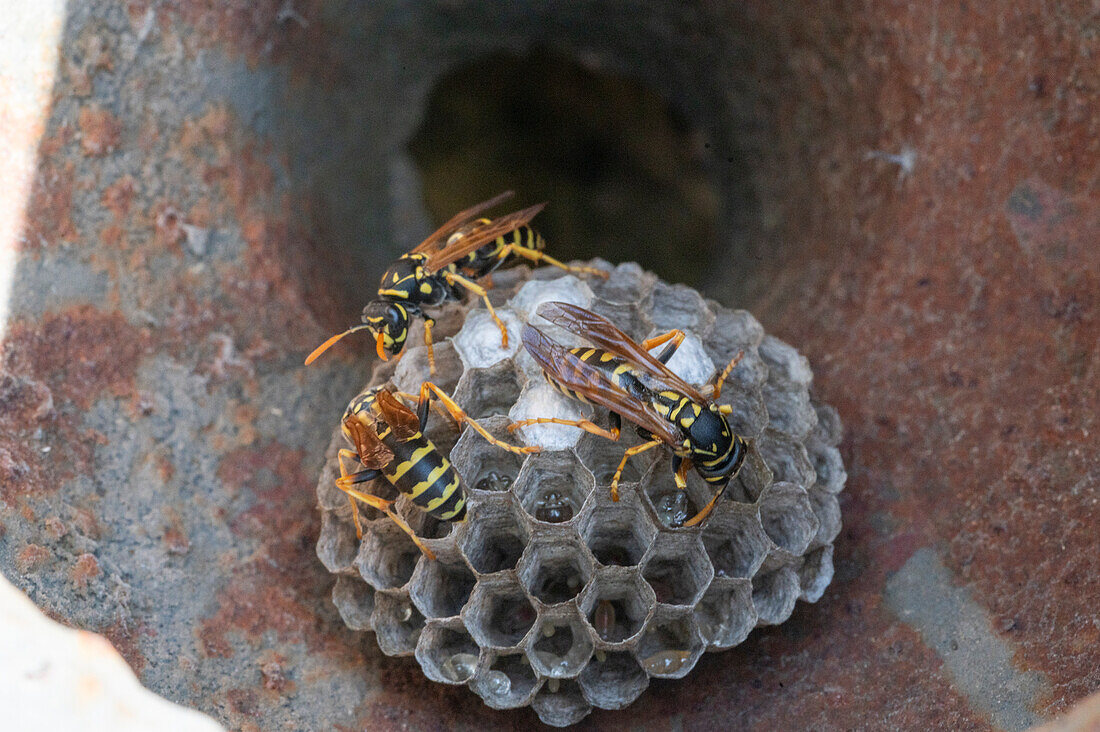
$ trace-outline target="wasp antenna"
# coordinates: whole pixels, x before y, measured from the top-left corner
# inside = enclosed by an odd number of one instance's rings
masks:
[[[370,327],[366,324],[354,326],[343,332],[337,334],[329,338],[308,355],[305,361],[305,365],[309,365],[334,344],[341,339],[346,336],[357,331]]]

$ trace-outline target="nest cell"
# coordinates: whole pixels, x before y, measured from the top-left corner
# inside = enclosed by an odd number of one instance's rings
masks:
[[[700,387],[711,382],[716,373],[715,364],[705,350],[702,341],[692,333],[686,333],[683,341],[666,364],[670,370],[686,382]],[[655,357],[659,356],[668,344],[662,344],[649,350],[650,354]],[[648,338],[662,335],[666,332],[656,328],[649,333]]]
[[[788,436],[769,429],[756,442],[756,447],[772,473],[773,480],[792,483],[805,487],[812,486],[816,478],[816,473],[803,444]]]
[[[832,406],[814,400],[813,404],[818,417],[817,425],[815,429],[814,434],[824,445],[835,446],[841,442],[843,429],[838,411]]]
[[[376,593],[375,598],[375,606],[371,618],[371,624],[375,632],[380,649],[388,656],[408,656],[413,654],[425,624],[425,618],[413,604],[408,593],[403,591]]]
[[[424,627],[415,649],[415,656],[427,677],[440,683],[455,685],[465,683],[471,679],[478,670],[480,650],[458,618],[439,621],[432,621]]]
[[[466,428],[450,453],[450,460],[462,478],[464,488],[468,491],[505,492],[510,489],[518,475],[524,458],[517,454],[492,445],[473,429]],[[478,421],[492,436],[514,445],[516,441],[506,429],[510,421],[505,417],[490,417]]]
[[[565,536],[555,533],[534,536],[517,568],[520,579],[531,595],[545,605],[553,605],[569,601],[576,597],[588,583],[593,573],[592,561],[579,538],[569,533]]]
[[[476,587],[464,617],[467,626],[480,645],[496,649],[509,648],[519,645],[533,626],[537,615],[535,608],[514,576],[504,573],[483,579]]]
[[[700,294],[691,288],[681,284],[671,285],[659,281],[654,284],[648,302],[642,306],[648,305],[650,310],[649,317],[655,328],[662,332],[675,328],[690,332],[704,339],[708,337],[714,325],[715,317]]]
[[[593,581],[586,589],[579,601],[579,609],[602,646],[629,643],[642,630],[654,607],[656,599],[651,587],[634,571],[616,567],[598,571]]]
[[[419,563],[412,578],[409,589],[412,600],[426,618],[444,618],[458,615],[469,599],[477,580],[457,552],[452,550],[448,555],[438,554],[436,561],[427,561]]]
[[[604,566],[633,566],[639,564],[657,534],[657,528],[648,517],[636,491],[631,491],[622,495],[619,502],[612,502],[606,494],[595,495],[591,508],[580,521],[580,534],[597,562]]]
[[[651,467],[640,484],[643,497],[657,525],[666,529],[680,529],[686,521],[693,517],[711,501],[715,491],[692,470],[688,473],[686,490],[678,487],[675,482],[668,450],[663,447],[657,448],[664,452]]]
[[[454,399],[468,415],[476,419],[499,415],[506,416],[522,390],[522,377],[511,361],[503,361],[486,368],[470,368],[463,373],[454,394]]]
[[[819,490],[815,487],[809,491],[809,500],[814,514],[818,522],[818,530],[809,545],[810,550],[831,545],[841,529],[841,516],[839,504],[836,496],[823,490]]]
[[[468,369],[485,368],[512,358],[522,346],[520,336],[522,325],[520,318],[509,309],[500,309],[496,311],[508,334],[508,345],[502,346],[501,332],[496,322],[487,310],[475,309],[470,311],[462,328],[451,340],[464,366]]]
[[[591,710],[591,705],[586,701],[578,683],[571,680],[550,679],[539,691],[532,701],[532,706],[542,722],[550,726],[563,727],[574,724],[584,718]]]
[[[759,345],[760,354],[769,368],[770,376],[808,387],[812,381],[812,372],[807,358],[796,351],[792,346],[773,336],[767,334]]]
[[[650,676],[662,678],[682,678],[694,667],[705,647],[701,634],[689,608],[659,607],[639,642],[635,654],[641,666]]]
[[[375,591],[357,577],[342,575],[337,578],[332,593],[332,599],[346,625],[353,630],[372,630],[371,618],[375,605]]]
[[[666,533],[659,536],[657,545],[650,552],[643,571],[643,578],[652,587],[658,603],[673,605],[694,606],[713,578],[713,568],[698,534],[687,535]]]
[[[625,651],[613,651],[603,652],[597,651],[595,656],[578,677],[578,682],[586,698],[593,706],[604,709],[622,709],[632,703],[649,686],[649,677],[632,653]]]
[[[784,622],[790,615],[801,592],[798,575],[792,567],[782,567],[774,571],[752,579],[753,589],[752,598],[758,617],[758,625],[772,625]]]
[[[770,548],[770,544],[756,512],[737,510],[732,508],[725,510],[716,509],[703,532],[703,544],[712,563],[716,577],[741,578],[751,578],[763,563]]]
[[[356,557],[359,544],[354,527],[349,519],[345,519],[335,512],[324,512],[322,515],[321,528],[317,546],[317,555],[329,572],[336,573],[347,571],[352,565]]]
[[[625,450],[642,442],[633,429],[627,426],[617,442],[587,432],[579,441],[576,450],[581,462],[593,475],[596,485],[602,487],[606,492],[623,457]],[[638,482],[658,455],[651,450],[630,458],[624,467],[620,480],[620,485]],[[606,428],[607,424],[602,415],[598,415],[596,422]],[[625,489],[620,488],[620,493],[624,493]]]
[[[522,707],[529,704],[540,683],[525,655],[520,653],[498,655],[490,651],[487,655],[488,660],[484,671],[471,680],[470,687],[493,709],[506,709]]]
[[[449,394],[454,390],[462,372],[462,365],[456,350],[449,342],[438,340],[439,335],[433,331],[433,347],[436,370],[435,374],[431,374],[426,346],[418,345],[404,349],[394,371],[392,379],[393,384],[399,391],[418,396],[422,382],[431,381]],[[412,343],[423,343],[422,337]]]
[[[800,599],[812,603],[819,601],[834,575],[833,557],[834,547],[830,544],[811,552],[806,556],[798,574],[801,590]]]
[[[592,654],[593,644],[576,609],[570,606],[563,606],[555,610],[543,613],[532,636],[528,640],[529,647],[528,656],[537,673],[543,676],[558,678],[575,677],[588,661]]]
[[[740,503],[755,503],[773,482],[773,474],[764,459],[756,448],[754,443],[750,443],[745,459],[738,474],[727,487],[726,492],[730,500]]]
[[[716,649],[727,649],[739,644],[745,639],[759,621],[752,600],[752,582],[746,579],[719,578],[715,579],[698,604],[695,614],[702,636],[709,647]]]
[[[462,540],[462,551],[470,565],[478,573],[484,575],[515,568],[529,539],[529,532],[522,516],[509,495],[491,497],[472,505],[467,515],[468,530]]]
[[[420,551],[402,529],[386,518],[371,522],[367,528],[356,559],[355,564],[363,578],[376,590],[392,589],[402,587],[411,579],[417,563],[421,556]]]
[[[586,498],[593,488],[593,482],[587,471],[582,468],[575,455],[569,451],[541,453],[536,460],[526,461],[518,476],[513,491],[526,513],[536,521],[543,524],[562,524],[570,521],[579,515]]]
[[[555,418],[572,421],[590,418],[591,409],[576,400],[565,396],[540,377],[529,381],[509,413],[509,418],[515,422],[540,418]],[[559,451],[572,449],[585,432],[578,427],[556,424],[530,424],[519,428],[517,432],[524,444],[541,446],[544,451]]]
[[[604,280],[593,280],[593,286],[597,295],[602,300],[612,304],[629,304],[638,303],[646,300],[656,281],[656,277],[651,273],[645,271],[637,263],[629,262],[618,265],[611,269],[609,277]]]
[[[791,384],[769,378],[762,388],[763,397],[768,413],[768,428],[788,435],[798,440],[804,440],[816,423],[817,415],[811,404],[809,393],[805,387],[792,388]]]
[[[742,366],[752,364],[759,359],[757,350],[765,335],[762,325],[746,310],[731,310],[711,301],[707,301],[715,315],[715,321],[711,336],[707,340],[708,349],[712,349],[712,356],[716,362],[726,363],[741,350],[746,357],[741,361]],[[759,378],[746,383],[761,384],[766,377],[767,371],[760,359],[761,368],[747,369],[759,373]]]
[[[764,494],[760,504],[760,514],[761,524],[766,534],[776,546],[798,557],[805,552],[818,531],[819,524],[805,490],[799,486],[788,483],[776,483]]]
[[[823,490],[834,494],[838,493],[843,489],[847,476],[839,449],[824,443],[812,435],[806,446],[817,477],[815,485]]]
[[[724,386],[717,403],[731,406],[733,410],[731,414],[727,415],[727,421],[734,433],[747,440],[754,439],[760,436],[768,425],[769,415],[760,388],[746,389],[738,388],[736,384],[728,386]]]
[[[593,298],[592,290],[586,282],[571,274],[567,274],[558,278],[546,280],[531,280],[523,284],[516,293],[508,302],[508,307],[517,312],[526,321],[538,327],[552,337],[562,330],[537,314],[538,307],[545,302],[560,301],[586,308],[591,305]]]

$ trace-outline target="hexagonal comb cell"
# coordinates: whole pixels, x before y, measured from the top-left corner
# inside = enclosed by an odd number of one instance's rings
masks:
[[[593,280],[593,286],[597,295],[601,298],[611,303],[627,304],[640,302],[646,299],[656,280],[654,275],[643,270],[637,263],[630,262],[617,265],[611,270],[610,275],[606,280]]]
[[[843,461],[839,450],[835,447],[826,444],[815,437],[811,436],[807,442],[806,447],[817,476],[816,485],[830,493],[839,493],[843,488],[847,478],[847,474],[843,466]]]
[[[359,578],[344,575],[338,577],[332,592],[332,599],[346,625],[353,630],[372,630],[371,617],[375,604],[375,591]]]
[[[782,567],[773,572],[754,578],[752,600],[758,616],[758,624],[762,625],[779,624],[786,620],[793,610],[800,591],[798,574],[791,567]]]
[[[497,648],[509,648],[521,643],[536,620],[536,610],[515,578],[507,574],[484,578],[477,586],[464,617],[470,631],[481,645]]]
[[[577,723],[591,711],[591,705],[585,700],[580,687],[575,681],[567,680],[550,679],[540,690],[532,702],[532,706],[543,723],[553,726],[562,727]]]
[[[585,470],[581,469],[579,462],[571,451],[541,453],[536,460],[527,461],[521,470],[513,489],[517,498],[527,514],[542,523],[558,524],[570,521],[579,514],[585,500],[593,485]]]
[[[322,516],[321,529],[317,547],[317,555],[327,569],[331,572],[338,572],[347,570],[354,562],[358,548],[358,541],[354,527],[351,523],[350,519],[346,520],[334,512],[325,512]]]
[[[461,684],[466,682],[477,672],[480,650],[457,618],[440,621],[432,621],[426,625],[421,634],[415,650],[415,656],[427,677],[434,681],[449,684]]]
[[[664,678],[682,678],[691,670],[704,650],[704,643],[689,608],[659,608],[640,640],[635,653],[641,666],[652,676]]]
[[[463,373],[454,394],[454,399],[468,415],[476,419],[498,415],[507,415],[522,390],[521,376],[510,361],[503,361],[486,368],[472,368]]]
[[[649,317],[655,327],[663,331],[676,328],[691,332],[703,338],[709,335],[715,320],[715,316],[706,305],[705,301],[699,293],[684,285],[669,285],[659,281],[654,286],[647,304],[652,308]]]
[[[615,644],[626,642],[638,634],[644,626],[656,601],[652,588],[634,571],[627,571],[620,568],[610,568],[599,572],[584,593],[579,603],[580,611],[594,631],[598,639],[604,643]]]
[[[407,656],[413,653],[425,623],[424,616],[415,608],[407,592],[383,592],[375,594],[375,605],[371,620],[380,649],[388,656]]]
[[[522,456],[492,445],[473,429],[466,428],[450,453],[450,460],[463,479],[463,485],[467,491],[508,492],[519,473],[523,460]],[[510,444],[518,444],[507,430],[510,421],[507,417],[495,416],[478,421],[493,436]]]
[[[487,668],[470,682],[470,687],[493,709],[505,709],[521,707],[528,704],[539,684],[538,680],[525,655],[520,653],[499,656],[489,653]]]
[[[716,577],[751,578],[763,562],[770,547],[769,541],[755,512],[738,511],[739,510],[716,510],[703,532],[703,543],[713,565]]]
[[[599,493],[598,489],[591,508],[580,521],[580,533],[597,562],[605,566],[633,566],[639,563],[656,535],[657,529],[647,515],[635,490],[624,494],[619,502],[612,502],[608,496]]]
[[[433,347],[436,370],[435,375],[430,372],[427,347],[420,345],[404,349],[395,369],[392,379],[394,385],[398,390],[414,395],[418,394],[422,383],[426,381],[431,381],[450,394],[457,384],[462,371],[462,365],[458,355],[454,348],[448,341],[436,340],[439,336],[433,331]],[[423,343],[422,337],[416,343]]]
[[[812,485],[816,478],[816,473],[804,446],[790,437],[768,429],[754,444],[771,471],[774,480],[793,483],[805,487]]]
[[[470,508],[467,520],[469,528],[462,541],[463,552],[473,569],[481,575],[515,568],[529,539],[529,531],[509,496],[501,496],[501,500],[482,500]]]
[[[772,472],[759,452],[756,448],[755,443],[750,443],[745,459],[738,474],[727,487],[726,492],[730,500],[742,503],[754,503],[771,484],[773,480]]]
[[[769,368],[770,376],[775,377],[801,385],[809,385],[812,380],[812,373],[808,360],[800,354],[792,346],[773,336],[767,334],[759,345],[760,354]]]
[[[716,649],[726,649],[741,643],[755,626],[758,619],[752,600],[752,584],[750,580],[744,579],[716,578],[702,598],[696,609],[695,615],[705,642]]]
[[[529,544],[518,568],[520,579],[531,595],[544,604],[551,605],[569,601],[578,595],[592,576],[592,562],[582,543],[572,535],[562,536],[556,533],[551,535],[536,536]]]
[[[565,606],[541,616],[535,632],[528,641],[529,646],[528,657],[536,671],[541,675],[560,678],[576,676],[588,661],[592,653],[593,645],[575,608]]]
[[[690,606],[694,605],[713,578],[713,569],[699,536],[675,535],[663,534],[646,561],[642,576],[652,588],[659,603]]]
[[[692,470],[687,475],[687,487],[685,491],[676,486],[668,450],[662,447],[663,454],[652,465],[640,484],[640,488],[651,514],[661,527],[672,529],[681,528],[686,521],[697,515],[700,509],[709,503],[715,491]]]
[[[733,411],[727,417],[727,421],[733,432],[744,439],[749,440],[759,437],[767,427],[769,418],[768,411],[761,392],[756,388],[742,389],[733,385],[724,388],[717,403],[731,406]]]
[[[712,356],[717,363],[725,364],[739,351],[744,351],[746,355],[738,369],[747,362],[751,364],[758,359],[757,349],[764,337],[764,330],[760,323],[746,310],[730,310],[715,303],[707,303],[712,305],[712,310],[715,315],[715,323],[711,336],[707,340],[708,348],[713,350]],[[759,381],[739,382],[740,383],[762,383],[768,370],[764,367],[760,371]],[[754,365],[752,371],[759,370]]]
[[[469,599],[477,580],[455,550],[446,555],[438,554],[436,561],[427,561],[419,563],[410,583],[410,598],[427,618],[444,618],[458,615]]]
[[[816,423],[817,415],[810,402],[809,392],[806,388],[792,388],[790,383],[769,379],[762,387],[763,398],[768,412],[768,428],[802,440],[808,435]]]
[[[578,681],[585,696],[592,705],[605,709],[621,709],[632,703],[649,685],[649,677],[632,653],[625,651],[597,652],[595,656],[578,677]]]
[[[834,547],[829,544],[808,554],[798,572],[801,589],[800,599],[812,603],[818,601],[831,581],[834,573],[833,560]]]
[[[816,534],[809,545],[809,550],[832,544],[841,529],[841,516],[839,504],[836,496],[816,488],[809,490],[809,500],[814,514],[818,522],[818,528]]]
[[[387,518],[371,522],[366,529],[355,563],[362,577],[377,590],[390,589],[404,586],[411,578],[417,562],[421,556],[421,552],[401,529]]]
[[[817,532],[819,524],[805,490],[799,486],[789,483],[775,483],[764,495],[760,504],[760,513],[761,525],[768,536],[779,548],[796,555],[800,555],[804,553]]]

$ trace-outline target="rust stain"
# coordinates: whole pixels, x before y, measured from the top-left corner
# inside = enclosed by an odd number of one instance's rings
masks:
[[[80,141],[82,152],[87,156],[96,157],[103,156],[113,151],[118,147],[122,130],[122,121],[108,110],[94,104],[80,108],[78,122],[81,133]]]
[[[89,553],[83,553],[77,557],[70,568],[69,573],[70,581],[77,592],[84,592],[92,580],[100,576],[102,572],[95,556]]]
[[[47,547],[37,544],[30,543],[23,547],[17,554],[15,560],[17,569],[24,574],[29,574],[35,572],[53,557],[53,552]]]

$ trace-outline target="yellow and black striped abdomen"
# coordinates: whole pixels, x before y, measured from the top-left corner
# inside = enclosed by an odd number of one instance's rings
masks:
[[[388,433],[381,439],[394,453],[394,459],[382,471],[387,480],[408,497],[418,507],[439,520],[458,522],[464,520],[466,511],[466,500],[459,475],[449,461],[426,436],[419,432],[407,440],[398,440]]]

